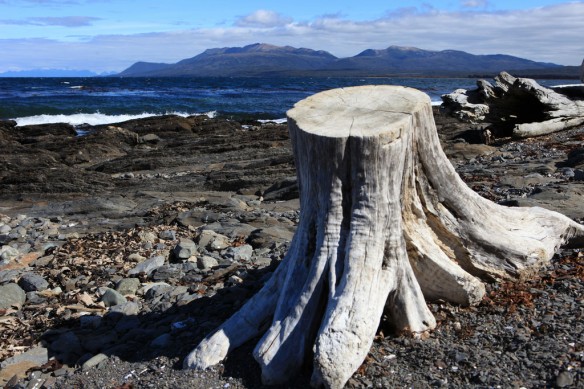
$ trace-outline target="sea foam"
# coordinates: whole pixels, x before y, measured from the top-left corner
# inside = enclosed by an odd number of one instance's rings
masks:
[[[130,114],[110,115],[98,113],[86,114],[83,113],[67,115],[62,114],[56,115],[47,115],[47,114],[23,117],[13,119],[19,126],[45,124],[58,123],[67,123],[74,126],[85,125],[102,125],[122,122],[130,120],[158,116],[162,114],[149,113],[145,112],[140,114]],[[166,113],[168,115],[175,115],[184,117],[191,116],[198,116],[205,115],[213,119],[217,114],[216,110],[202,114],[198,113],[170,112]]]

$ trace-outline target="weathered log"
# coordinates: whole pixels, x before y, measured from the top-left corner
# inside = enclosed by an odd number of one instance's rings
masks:
[[[570,98],[566,95],[540,85],[535,80],[524,78],[516,78],[505,72],[501,72],[495,79],[495,86],[484,80],[478,80],[477,89],[469,91],[462,89],[443,96],[443,109],[454,116],[474,123],[487,122],[492,124],[494,133],[509,135],[518,138],[522,138],[543,135],[567,129],[584,124],[584,101]]]
[[[266,384],[284,383],[311,359],[313,364],[312,385],[340,389],[361,364],[369,350],[383,313],[387,313],[399,331],[422,337],[437,324],[426,304],[426,299],[442,299],[463,305],[478,304],[486,291],[480,278],[489,279],[526,277],[551,258],[558,246],[567,242],[584,244],[584,227],[560,214],[540,208],[505,208],[482,198],[463,183],[441,149],[428,96],[414,89],[391,86],[366,86],[325,91],[299,102],[288,113],[288,121],[296,162],[301,205],[300,221],[288,253],[265,286],[238,312],[199,344],[183,361],[186,368],[206,368],[221,361],[231,349],[264,333],[253,354],[262,367],[262,378]]]

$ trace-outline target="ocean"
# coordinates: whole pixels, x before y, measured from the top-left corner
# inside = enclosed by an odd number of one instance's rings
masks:
[[[87,124],[91,125],[108,124],[138,118],[168,114],[189,115],[205,115],[239,120],[248,119],[281,120],[285,118],[285,112],[298,101],[320,91],[342,87],[372,84],[402,85],[416,88],[428,94],[435,105],[441,102],[440,96],[459,88],[470,89],[475,87],[477,80],[470,78],[398,78],[394,77],[358,78],[132,78],[95,77],[91,78],[0,78],[0,119],[11,119],[22,125],[63,122],[75,125]],[[543,85],[554,85],[573,82],[573,80],[537,80]]]

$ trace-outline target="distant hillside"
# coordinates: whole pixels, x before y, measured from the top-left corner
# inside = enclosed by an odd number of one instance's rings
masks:
[[[315,70],[323,68],[338,59],[328,52],[294,48],[289,46],[281,47],[264,44],[252,44],[244,47],[209,49],[197,56],[183,60],[173,65],[155,64],[140,62],[121,72],[118,76],[251,76],[256,76],[270,74],[281,74],[286,72]]]
[[[441,76],[451,77],[477,75],[493,76],[504,70],[519,76],[529,73],[536,75],[543,74],[555,74],[557,78],[578,78],[579,72],[578,67],[568,67],[550,63],[537,62],[517,57],[499,54],[491,55],[476,55],[454,50],[432,51],[409,47],[392,46],[383,50],[368,49],[353,57],[339,59],[328,52],[287,46],[283,47],[257,43],[243,47],[209,49],[194,57],[172,64],[138,62],[117,75],[125,77],[207,76]]]
[[[328,69],[345,73],[366,74],[427,74],[425,75],[481,72],[486,73],[497,73],[503,70],[510,71],[517,69],[541,69],[558,68],[562,66],[556,64],[536,62],[521,58],[501,54],[491,55],[475,55],[460,51],[451,50],[437,51],[431,51],[408,47],[392,46],[384,50],[366,50],[353,57],[341,59],[332,64]]]

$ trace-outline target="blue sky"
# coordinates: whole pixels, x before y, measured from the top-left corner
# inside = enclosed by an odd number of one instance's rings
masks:
[[[460,0],[426,1],[338,0],[330,1],[306,0],[284,1],[230,0],[0,0],[0,72],[34,69],[87,69],[97,72],[120,71],[137,61],[173,63],[196,55],[208,48],[240,46],[258,42],[326,50],[339,57],[353,56],[367,48],[382,49],[392,45],[411,46],[429,50],[457,49],[476,54],[509,54],[534,60],[569,65],[579,65],[584,57],[584,1],[514,0]]]

